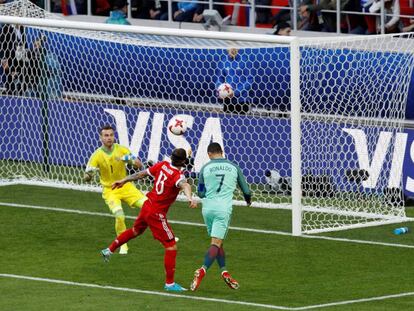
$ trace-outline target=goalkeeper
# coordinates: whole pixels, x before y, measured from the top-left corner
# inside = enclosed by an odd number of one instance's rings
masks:
[[[147,198],[144,194],[140,191],[130,182],[126,183],[122,188],[111,190],[112,183],[127,176],[126,164],[132,165],[140,170],[143,166],[140,160],[132,155],[129,149],[116,143],[115,142],[115,131],[113,127],[109,125],[105,125],[100,130],[100,138],[102,145],[100,148],[96,149],[89,159],[83,179],[87,182],[91,181],[95,173],[99,172],[100,178],[100,182],[103,188],[102,196],[115,218],[115,229],[117,236],[126,230],[125,217],[122,207],[122,200],[133,208],[141,207]],[[128,254],[128,247],[125,243],[120,249],[119,254]]]

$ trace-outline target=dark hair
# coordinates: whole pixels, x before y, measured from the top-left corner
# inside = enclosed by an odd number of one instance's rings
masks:
[[[128,2],[127,0],[115,0],[113,5],[113,9],[116,10],[120,10],[124,7],[130,4]]]
[[[276,29],[274,33],[272,34],[277,35],[278,35],[281,30],[287,28],[291,28],[290,24],[284,21],[279,22],[276,26]]]
[[[207,152],[210,153],[216,154],[223,153],[223,150],[221,146],[219,146],[221,145],[215,142],[213,142],[208,145]]]
[[[105,130],[113,130],[115,133],[115,130],[113,126],[108,124],[104,125],[100,128],[99,133],[102,134],[102,131]]]
[[[187,156],[186,151],[182,148],[176,148],[178,149],[174,149],[171,156],[171,164],[174,166],[184,166]]]

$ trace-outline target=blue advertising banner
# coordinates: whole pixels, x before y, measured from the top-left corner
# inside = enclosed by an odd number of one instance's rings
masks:
[[[176,146],[192,150],[195,162],[194,168],[197,173],[208,160],[206,149],[208,144],[212,141],[220,142],[224,146],[225,156],[239,164],[250,183],[264,183],[264,170],[273,169],[280,171],[283,176],[290,176],[291,153],[290,148],[290,124],[288,119],[280,118],[226,115],[220,113],[200,112],[176,109],[107,104],[54,101],[43,103],[37,100],[9,98],[3,97],[0,103],[0,140],[1,148],[0,159],[17,160],[68,166],[85,166],[89,157],[96,148],[100,146],[98,129],[104,124],[110,124],[116,127],[118,141],[144,160],[160,161],[167,157]],[[398,187],[402,178],[405,193],[412,196],[414,192],[414,130],[408,129],[398,133],[386,128],[365,128],[329,122],[307,121],[303,123],[302,152],[302,162],[303,174],[322,174],[334,176],[334,182],[339,189],[347,191],[345,171],[351,169],[366,169],[370,174],[369,179],[362,184],[364,188],[381,191],[385,188]],[[167,130],[168,124],[176,115],[184,118],[188,126],[187,132],[181,136],[175,136]],[[45,141],[49,153],[45,154]]]
[[[8,97],[2,97],[0,101],[0,147],[1,145],[0,159],[6,159],[32,161],[38,162],[42,153],[43,144],[42,127],[43,122],[42,113],[42,102],[32,99],[19,99]]]
[[[128,44],[129,40],[133,42],[145,42],[157,39],[142,35],[126,35],[125,43],[95,39],[88,36],[78,37],[62,33],[42,31],[46,38],[44,45],[50,58],[58,59],[61,88],[65,92],[107,95],[120,97],[151,98],[197,103],[222,104],[216,93],[217,84],[222,74],[223,65],[228,57],[226,48],[157,47],[135,44]],[[400,118],[404,115],[408,120],[414,117],[414,72],[410,66],[411,55],[402,53],[380,51],[337,49],[310,47],[302,47],[301,74],[302,93],[301,99],[304,111],[312,113],[323,110],[326,114],[335,114],[339,111],[343,114],[382,118],[387,117]],[[239,50],[240,64],[235,71],[235,75],[248,75],[249,84],[246,100],[254,106],[288,112],[290,100],[290,52],[288,47],[279,46],[264,48],[245,48]],[[27,28],[28,45],[40,36],[39,29]],[[389,107],[395,102],[393,98],[402,98],[403,102],[397,102],[402,107]]]

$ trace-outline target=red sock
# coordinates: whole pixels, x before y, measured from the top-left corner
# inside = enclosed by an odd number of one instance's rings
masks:
[[[170,284],[174,283],[174,276],[175,272],[176,260],[177,250],[165,250],[164,264],[166,273],[166,284]]]
[[[109,247],[110,251],[113,252],[119,247],[123,244],[127,243],[130,240],[136,236],[132,228],[126,230],[117,237],[112,243]]]

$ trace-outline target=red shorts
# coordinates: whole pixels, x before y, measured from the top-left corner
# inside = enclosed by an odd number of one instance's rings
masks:
[[[159,211],[152,207],[150,200],[148,198],[145,202],[133,226],[134,230],[138,235],[143,233],[148,226],[152,232],[154,239],[158,240],[166,247],[171,247],[176,244],[175,240],[175,236],[172,229],[168,223],[165,212]]]

